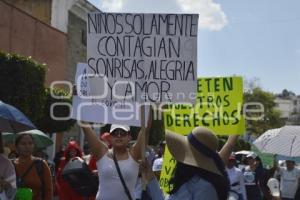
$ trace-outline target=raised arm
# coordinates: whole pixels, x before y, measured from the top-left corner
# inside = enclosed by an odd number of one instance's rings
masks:
[[[95,133],[92,129],[90,125],[86,124],[85,124],[81,126],[81,127],[88,142],[90,149],[91,152],[96,158],[98,160],[103,157],[103,156],[108,150],[108,148],[105,143],[104,143],[97,137]]]
[[[230,135],[227,140],[223,147],[222,148],[219,152],[219,154],[221,158],[225,164],[226,165],[228,161],[228,159],[233,151],[233,150],[235,146],[239,136],[237,135]]]
[[[161,190],[158,182],[152,170],[152,168],[147,161],[142,161],[141,166],[140,164],[140,169],[145,176],[147,183],[148,181],[147,188],[147,194],[152,198],[150,199],[159,200],[164,200],[164,196],[162,190]]]
[[[142,142],[144,135],[143,137],[142,131],[140,131],[137,138],[136,142],[131,149],[131,153],[134,159],[136,160],[140,160],[142,156],[141,153],[142,149],[143,141]],[[149,144],[148,143],[149,134],[152,124],[152,111],[150,106],[148,116],[148,120],[147,125],[145,131],[145,145]]]

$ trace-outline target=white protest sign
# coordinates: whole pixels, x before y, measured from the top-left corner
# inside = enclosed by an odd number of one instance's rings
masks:
[[[88,14],[87,29],[87,73],[92,76],[87,79],[90,84],[90,95],[84,98],[90,98],[106,100],[112,103],[119,102],[185,102],[192,103],[196,100],[197,78],[197,45],[198,15],[194,14],[141,14],[119,13],[104,13],[97,12]]]
[[[76,77],[75,76],[76,90],[74,97],[73,95],[72,110],[72,118],[79,120],[97,123],[112,124],[126,124],[132,126],[141,126],[140,115],[140,106],[137,102],[120,104],[110,104],[106,101],[83,98],[81,97],[90,95],[90,87],[85,75],[88,65],[80,62],[77,66]],[[147,105],[146,109],[146,123],[148,115],[149,108]]]

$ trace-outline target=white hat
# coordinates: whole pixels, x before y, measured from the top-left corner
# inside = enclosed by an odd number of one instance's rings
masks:
[[[127,125],[112,124],[110,128],[110,132],[111,134],[114,130],[118,129],[121,129],[127,132],[131,131],[130,130],[130,127]]]
[[[234,191],[229,191],[229,194],[227,200],[238,200],[239,198],[238,194]]]
[[[158,158],[154,160],[153,164],[152,169],[154,172],[157,171],[161,171],[162,169],[163,159],[162,158]]]
[[[247,158],[251,158],[255,159],[257,156],[254,152],[252,152],[245,157]]]
[[[281,196],[280,195],[279,182],[278,180],[274,178],[270,178],[267,183],[267,185],[269,188],[271,192],[272,196],[277,197]]]

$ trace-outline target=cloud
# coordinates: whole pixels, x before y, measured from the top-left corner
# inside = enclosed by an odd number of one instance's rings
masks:
[[[103,1],[99,1],[99,5],[96,6],[99,6],[100,10],[108,12],[117,12],[122,10],[123,4],[124,1],[122,0],[101,0]]]
[[[116,0],[89,0],[95,3],[102,11],[107,12],[122,12],[155,13],[195,13],[199,14],[199,29],[206,29],[214,31],[219,31],[228,23],[227,18],[220,5],[216,3],[211,0],[161,0]]]
[[[228,22],[225,14],[222,10],[220,5],[216,3],[213,2],[213,0],[177,0],[178,4],[181,5],[182,8],[184,12],[197,13],[199,14],[199,28],[203,28],[215,31],[221,30]]]

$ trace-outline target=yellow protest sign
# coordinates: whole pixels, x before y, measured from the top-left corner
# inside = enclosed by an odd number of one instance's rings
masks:
[[[245,132],[245,122],[242,114],[243,98],[243,81],[241,77],[219,77],[215,78],[199,78],[198,81],[197,92],[195,96],[197,104],[193,105],[183,104],[185,105],[174,104],[170,104],[164,112],[164,122],[165,128],[178,133],[188,134],[194,127],[201,126],[209,128],[217,134],[219,135],[242,134]]]
[[[169,184],[171,178],[173,174],[174,169],[176,164],[176,161],[172,156],[169,151],[167,147],[165,147],[165,150],[163,160],[163,166],[162,171],[160,177],[159,184],[160,182],[160,187],[163,189],[164,193],[168,193],[172,188],[171,184]]]
[[[176,161],[172,156],[169,151],[167,147],[165,147],[165,150],[163,160],[163,164],[161,173],[159,182],[160,184],[160,186],[165,194],[170,193],[168,192],[172,190],[172,184],[170,184],[170,180],[173,174],[175,168],[176,162]]]
[[[196,100],[196,105],[180,104],[174,104],[168,105],[164,112],[164,124],[165,128],[179,134],[186,135],[190,133],[194,127],[202,126],[210,129],[218,135],[244,134],[245,130],[245,121],[242,114],[243,100],[243,82],[242,77],[217,77],[213,78],[198,78],[197,91],[195,96]],[[171,188],[169,182],[175,167],[176,163],[167,148],[165,148],[163,166],[160,181],[160,185],[165,193],[169,192]]]

